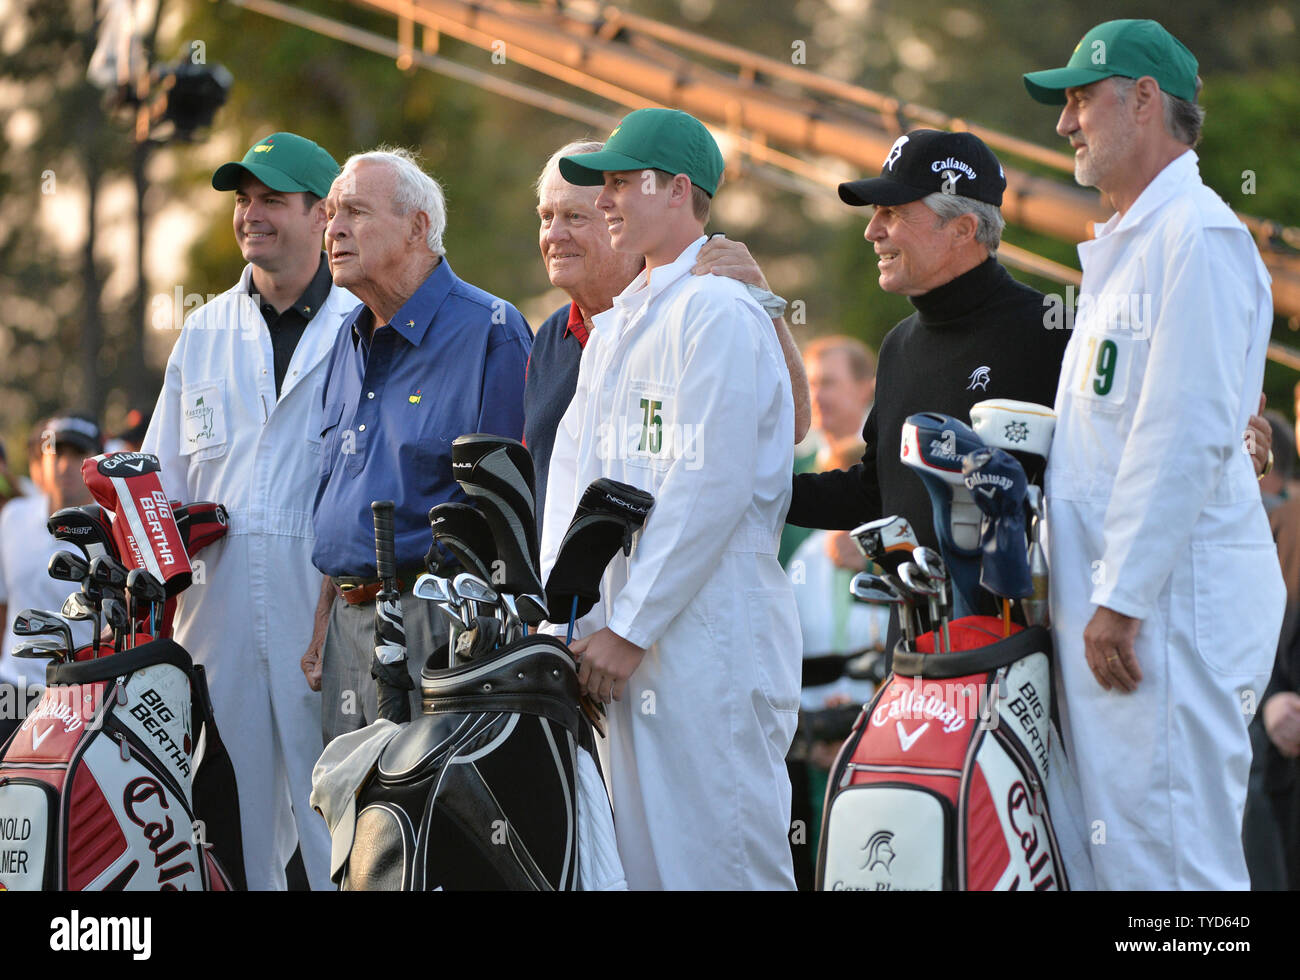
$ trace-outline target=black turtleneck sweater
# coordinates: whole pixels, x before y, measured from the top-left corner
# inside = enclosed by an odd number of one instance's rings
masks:
[[[977,267],[926,294],[911,298],[917,312],[900,322],[884,339],[879,355],[875,404],[864,427],[865,453],[861,462],[847,471],[795,475],[788,523],[811,528],[848,529],[887,515],[900,515],[910,521],[920,543],[937,549],[928,495],[920,478],[899,460],[902,424],[909,415],[927,410],[948,414],[968,423],[971,405],[989,398],[1011,398],[1053,406],[1068,330],[1046,328],[1044,295],[1016,281],[991,257]]]

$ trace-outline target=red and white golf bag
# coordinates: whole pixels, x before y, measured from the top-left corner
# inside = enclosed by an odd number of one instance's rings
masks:
[[[1047,804],[1046,789],[1050,756],[1052,679],[1051,634],[1043,627],[1028,627],[1003,638],[1000,619],[968,615],[951,623],[953,651],[933,654],[933,632],[918,639],[919,652],[896,649],[892,674],[857,720],[830,773],[820,842],[817,887],[822,890],[1064,890],[1068,884]]]
[[[202,672],[179,645],[165,638],[100,658],[49,666],[46,689],[41,701],[6,744],[0,764],[0,890],[231,890],[233,884],[215,855],[220,852],[243,879],[233,773],[217,736]],[[210,810],[234,812],[234,840],[224,817],[209,825],[197,816],[196,800],[221,803]]]
[[[114,652],[114,644],[97,641],[46,667],[47,686],[39,703],[0,749],[0,890],[228,890],[245,887],[238,799],[234,770],[217,731],[203,669],[173,640],[153,637],[132,617],[129,648]],[[126,567],[148,569],[172,597],[191,582],[189,553],[225,533],[225,509],[205,501],[191,506],[183,533],[161,488],[156,456],[119,452],[86,460],[82,474],[97,501],[114,515],[112,529],[117,555]]]

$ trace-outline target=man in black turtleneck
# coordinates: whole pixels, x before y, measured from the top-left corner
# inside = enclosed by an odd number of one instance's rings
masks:
[[[840,198],[850,205],[876,207],[864,235],[877,252],[881,289],[909,297],[917,311],[896,325],[883,341],[878,359],[876,399],[863,431],[866,448],[862,462],[847,470],[795,475],[787,524],[824,529],[850,529],[876,518],[897,514],[909,520],[920,543],[937,549],[929,499],[921,479],[899,460],[902,423],[911,414],[934,410],[967,422],[971,405],[989,398],[1011,398],[1053,406],[1063,354],[1069,338],[1056,304],[1049,304],[1045,295],[1012,279],[995,257],[1004,223],[999,210],[1006,182],[1001,166],[988,146],[971,134],[916,129],[895,141],[877,178],[841,183]],[[1247,436],[1257,474],[1265,468],[1272,442],[1267,424],[1258,415],[1250,419]]]
[[[991,398],[1014,398],[1052,406],[1069,331],[1054,327],[1041,293],[1015,281],[994,258],[1004,223],[999,210],[1005,185],[1003,170],[991,150],[973,134],[917,130],[900,137],[891,148],[880,177],[840,184],[839,195],[848,205],[876,207],[864,236],[876,250],[882,290],[908,296],[917,310],[887,334],[879,354],[876,400],[863,432],[867,447],[862,462],[848,470],[796,475],[787,523],[809,527],[847,530],[878,517],[897,514],[909,519],[920,543],[937,548],[929,500],[921,479],[899,460],[900,432],[906,416],[923,411],[941,412],[966,421],[972,404]]]

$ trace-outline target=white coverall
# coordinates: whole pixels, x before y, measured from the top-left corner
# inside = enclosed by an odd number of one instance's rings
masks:
[[[311,513],[319,476],[321,390],[327,359],[342,320],[359,302],[348,292],[336,286],[306,326],[290,362],[277,401],[271,336],[255,299],[247,293],[252,267],[247,265],[239,283],[189,316],[169,358],[164,384],[142,449],[159,457],[163,487],[173,500],[212,500],[227,506],[230,519],[228,534],[196,555],[203,574],[178,599],[175,638],[206,671],[218,727],[237,774],[247,883],[251,890],[285,889],[285,866],[299,841],[311,889],[330,890],[328,828],[310,806],[312,768],[322,751],[320,695],[310,690],[298,664],[310,642],[322,578],[311,562],[313,540]]]
[[[1283,580],[1242,431],[1258,402],[1272,317],[1269,278],[1247,230],[1199,177],[1195,154],[1188,151],[1169,164],[1144,190],[1128,212],[1101,225],[1096,239],[1079,245],[1083,276],[1075,328],[1063,361],[1055,407],[1059,417],[1046,477],[1050,538],[1051,606],[1063,692],[1063,733],[1078,776],[1098,887],[1109,889],[1243,889],[1249,887],[1240,834],[1251,752],[1247,729],[1274,660],[1284,604]],[[1102,690],[1086,663],[1082,633],[1099,605],[1142,620],[1135,648],[1143,678],[1134,693]]]
[[[737,281],[689,273],[704,240],[702,236],[670,264],[638,277],[595,322],[583,356],[575,395],[559,427],[549,472],[542,552],[543,572],[548,573],[583,490],[598,476],[620,480],[655,494],[656,501],[629,560],[616,554],[602,582],[602,601],[580,622],[577,635],[589,635],[604,626],[647,651],[619,700],[610,706],[607,765],[618,845],[630,889],[778,889],[794,887],[788,839],[791,791],[784,760],[796,729],[801,663],[800,636],[792,589],[776,559],[777,541],[790,496],[793,443],[793,407],[789,378],[769,319]]]

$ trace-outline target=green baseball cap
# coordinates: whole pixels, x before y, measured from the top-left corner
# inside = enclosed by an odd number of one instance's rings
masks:
[[[1042,104],[1061,105],[1066,103],[1064,89],[1085,86],[1112,76],[1135,78],[1150,76],[1156,80],[1161,90],[1189,102],[1195,102],[1198,61],[1187,48],[1156,21],[1125,19],[1105,22],[1091,29],[1076,46],[1066,67],[1027,73],[1022,77],[1030,95]]]
[[[601,151],[564,157],[559,162],[560,173],[570,183],[582,186],[601,185],[604,172],[650,169],[662,170],[674,175],[683,174],[711,197],[716,192],[724,167],[724,162],[718,146],[706,127],[697,119],[683,111],[660,108],[647,108],[634,111],[625,117],[613,131]]]
[[[214,188],[221,191],[237,190],[243,173],[247,172],[273,190],[285,192],[309,192],[321,198],[327,197],[332,183],[340,172],[340,167],[329,153],[314,142],[289,132],[277,132],[266,137],[252,146],[241,161],[225,163],[214,172],[211,182]]]

